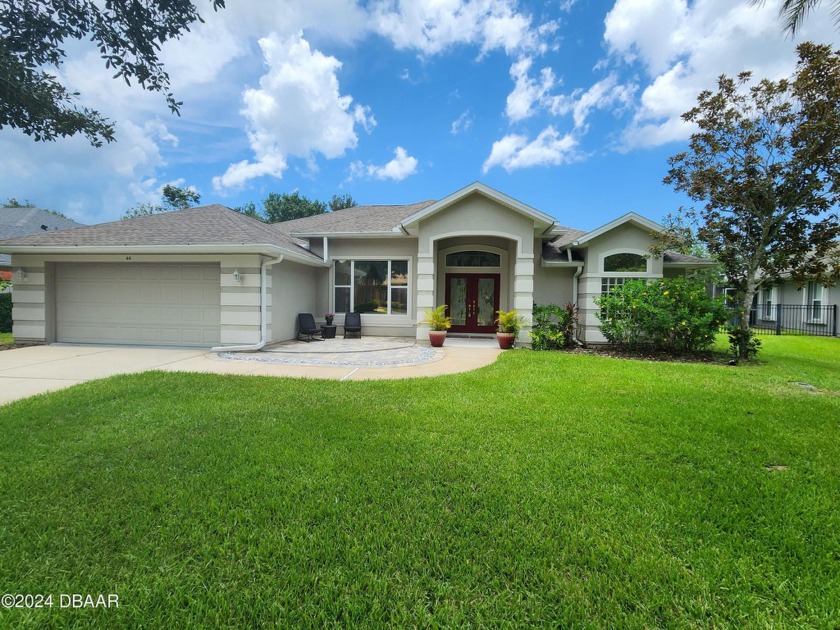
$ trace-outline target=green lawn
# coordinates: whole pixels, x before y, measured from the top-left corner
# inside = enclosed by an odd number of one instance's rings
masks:
[[[14,343],[14,340],[11,333],[0,333],[0,346],[11,345]]]
[[[0,627],[97,626],[105,628],[397,626],[838,628],[840,617],[840,339],[765,338],[762,365],[674,364],[555,353],[509,352],[488,368],[452,377],[392,382],[333,382],[157,373],[110,378],[0,408],[0,593],[54,594],[53,609],[0,609]],[[69,610],[58,607],[60,593],[118,594],[119,609]]]

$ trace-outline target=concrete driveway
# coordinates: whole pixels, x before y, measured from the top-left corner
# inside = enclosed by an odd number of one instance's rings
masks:
[[[67,387],[91,380],[121,374],[156,370],[248,375],[300,377],[340,380],[392,379],[431,376],[469,371],[494,362],[500,351],[496,349],[466,345],[447,348],[440,359],[426,364],[386,368],[342,366],[280,365],[258,362],[225,360],[205,349],[70,345],[58,345],[36,346],[0,351],[0,405],[34,395]]]

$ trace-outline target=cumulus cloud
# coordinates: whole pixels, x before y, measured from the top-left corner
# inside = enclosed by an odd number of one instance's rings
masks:
[[[515,3],[507,0],[381,0],[373,4],[371,12],[373,27],[376,32],[392,41],[396,49],[415,49],[426,55],[438,54],[452,46],[460,44],[474,44],[479,46],[482,54],[500,48],[510,55],[520,51],[547,49],[544,36],[554,31],[550,24],[541,29],[532,27],[532,17],[514,9]]]
[[[732,3],[728,0],[697,0],[690,4],[685,0],[618,0],[605,19],[604,43],[610,52],[613,67],[621,69],[638,68],[645,78],[632,120],[623,134],[624,150],[687,139],[693,129],[680,119],[681,114],[693,106],[700,91],[713,88],[720,73],[734,76],[744,70],[751,70],[756,78],[777,79],[790,74],[794,70],[796,42],[782,36],[778,14],[779,2],[771,2],[757,8],[745,2]],[[827,2],[811,13],[797,40],[838,41]]]
[[[528,136],[517,134],[510,134],[493,143],[490,155],[485,162],[482,169],[485,174],[493,167],[500,166],[509,172],[520,169],[538,166],[559,165],[576,161],[580,158],[576,150],[579,144],[577,139],[571,134],[562,135],[550,124],[533,141],[529,141]]]
[[[371,164],[366,165],[360,161],[353,162],[350,167],[352,178],[366,177],[381,180],[388,180],[401,181],[417,172],[418,160],[408,154],[404,147],[398,146],[395,151],[395,157],[390,161],[383,165],[378,166]]]
[[[316,153],[330,159],[340,156],[357,145],[356,124],[369,132],[377,123],[368,108],[357,104],[351,108],[353,97],[341,94],[337,74],[342,65],[336,58],[312,49],[301,33],[287,39],[272,35],[258,40],[268,71],[260,80],[260,87],[243,91],[243,114],[248,122],[248,138],[256,159],[232,164],[222,176],[214,178],[213,184],[216,189],[239,186],[253,178],[268,175],[280,178],[287,167],[287,157],[294,156],[311,160]]]
[[[553,70],[549,67],[542,68],[539,74],[539,79],[534,79],[529,76],[529,72],[533,64],[533,59],[529,57],[522,57],[511,66],[510,75],[515,83],[513,91],[507,96],[505,113],[512,122],[517,122],[528,118],[534,115],[539,106],[551,108],[552,98],[549,93],[557,84]]]

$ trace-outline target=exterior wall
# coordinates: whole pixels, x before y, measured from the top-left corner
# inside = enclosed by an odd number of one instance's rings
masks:
[[[313,313],[316,319],[320,319],[324,311],[319,308],[317,291],[311,289],[323,283],[323,278],[329,275],[329,270],[285,261],[270,267],[271,305],[271,334],[268,339],[273,342],[295,339],[297,335],[297,313]]]
[[[328,243],[328,252],[331,261],[348,259],[370,260],[407,259],[409,272],[408,303],[407,313],[403,315],[395,315],[363,313],[361,317],[363,335],[410,337],[415,335],[416,321],[413,315],[415,311],[417,284],[417,239],[408,237],[400,238],[347,239],[330,239]],[[344,314],[335,311],[334,292],[334,267],[331,267],[318,288],[319,296],[317,304],[316,320],[323,320],[323,313],[329,311],[336,312],[335,322],[339,327],[343,326]],[[343,334],[340,328],[337,334]]]
[[[615,253],[628,252],[649,256],[649,248],[654,241],[648,232],[627,222],[589,242],[585,252],[585,266],[578,285],[578,300],[581,337],[587,344],[598,344],[607,343],[600,331],[600,321],[597,316],[598,310],[594,300],[601,295],[603,277],[654,278],[663,278],[663,263],[661,257],[649,259],[646,272],[603,272],[603,261],[605,257]]]
[[[473,242],[480,242],[481,237],[496,237],[512,242],[508,265],[510,287],[507,292],[506,308],[500,298],[500,308],[507,310],[514,307],[525,319],[526,323],[519,335],[520,342],[528,343],[533,301],[535,259],[534,254],[534,226],[532,220],[476,193],[461,200],[456,204],[421,221],[419,226],[417,276],[417,320],[423,319],[423,311],[443,302],[444,296],[436,282],[440,272],[437,256],[443,240],[464,237]],[[428,331],[418,326],[417,339],[425,339]]]
[[[535,267],[534,286],[534,302],[541,305],[550,304],[555,304],[562,306],[569,302],[575,302],[573,291],[575,268],[567,267],[544,267],[539,265]]]
[[[260,267],[263,257],[256,255],[160,255],[147,254],[137,255],[13,255],[13,266],[24,270],[27,275],[25,282],[15,284],[13,292],[13,335],[17,341],[28,343],[50,343],[55,341],[54,303],[55,297],[53,272],[55,263],[94,263],[99,262],[132,264],[145,263],[218,263],[221,269],[220,282],[220,337],[222,345],[254,344],[260,340]],[[242,278],[241,284],[234,282],[233,271],[238,271]],[[268,296],[270,308],[270,290]]]

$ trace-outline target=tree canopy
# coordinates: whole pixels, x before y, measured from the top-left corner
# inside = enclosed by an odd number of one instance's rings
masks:
[[[262,209],[258,210],[254,201],[234,209],[237,211],[248,216],[270,223],[292,220],[357,206],[357,202],[348,194],[340,195],[334,194],[328,203],[315,199],[310,199],[296,191],[292,193],[269,193],[261,203]]]
[[[198,204],[200,200],[200,194],[197,192],[188,188],[181,188],[167,184],[163,187],[161,196],[162,204],[155,204],[139,203],[126,211],[122,218],[125,219],[133,218],[166,212],[192,207]]]
[[[114,140],[114,124],[94,109],[75,106],[78,94],[60,82],[53,69],[59,69],[67,57],[64,44],[69,40],[89,40],[95,43],[107,69],[115,70],[114,78],[123,78],[129,86],[133,79],[145,90],[163,93],[171,111],[178,115],[180,104],[171,91],[169,77],[158,56],[162,44],[183,34],[194,22],[203,20],[190,0],[173,0],[146,2],[133,1],[47,0],[36,1],[0,0],[0,129],[6,126],[18,128],[39,142],[82,133],[96,148]],[[215,10],[223,8],[226,0],[209,0]]]
[[[776,81],[762,80],[752,85],[750,73],[744,72],[735,79],[721,75],[716,91],[706,90],[699,95],[697,105],[682,117],[699,128],[691,137],[688,150],[671,157],[665,182],[703,206],[680,210],[683,217],[697,228],[697,235],[723,267],[728,281],[740,297],[743,311],[747,311],[758,288],[768,283],[777,283],[784,275],[801,283],[808,279],[831,283],[832,264],[828,257],[840,233],[836,203],[840,200],[840,53],[827,46],[804,43],[797,48],[799,60],[793,77]],[[748,318],[741,317],[743,329],[748,327]]]

